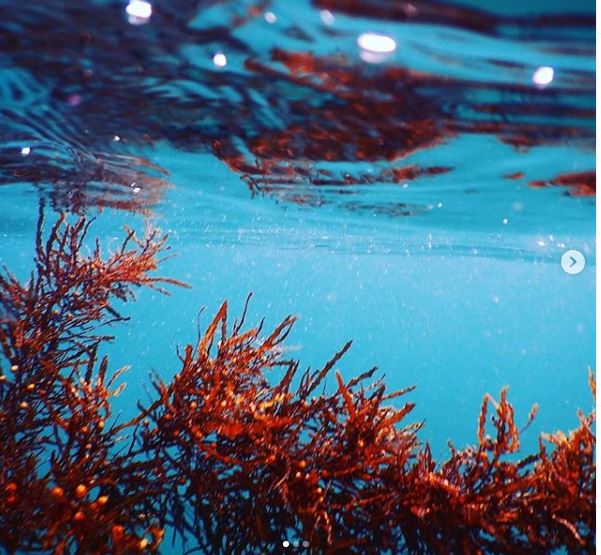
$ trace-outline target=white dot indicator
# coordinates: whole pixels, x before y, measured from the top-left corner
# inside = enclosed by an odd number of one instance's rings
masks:
[[[31,148],[28,146],[26,146],[20,149],[22,150],[20,151],[22,156],[28,156],[31,152]]]
[[[549,66],[541,66],[535,70],[532,76],[532,82],[537,86],[542,88],[548,85],[553,81],[554,77],[554,69]]]
[[[286,548],[290,546],[290,542],[286,540],[285,539],[282,543],[282,546]]]
[[[227,59],[226,55],[222,52],[217,52],[213,57],[213,64],[217,67],[225,67],[227,64]]]

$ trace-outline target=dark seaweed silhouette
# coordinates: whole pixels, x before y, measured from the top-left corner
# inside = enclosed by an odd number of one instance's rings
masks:
[[[55,205],[80,211],[86,204],[141,210],[157,202],[168,178],[148,161],[130,157],[130,149],[164,140],[183,150],[212,152],[245,180],[251,190],[274,194],[279,199],[318,207],[333,200],[323,192],[324,184],[342,192],[346,186],[397,182],[415,166],[402,161],[418,150],[431,149],[462,134],[489,134],[521,151],[533,146],[568,143],[594,150],[594,74],[563,69],[551,88],[539,89],[530,84],[531,67],[493,59],[485,63],[511,69],[516,77],[510,83],[479,81],[430,74],[388,64],[376,67],[345,56],[319,56],[312,53],[312,44],[335,32],[324,26],[281,29],[284,35],[300,37],[308,50],[296,52],[276,49],[267,54],[257,51],[252,42],[267,2],[199,1],[156,2],[149,25],[129,25],[121,2],[60,2],[28,3],[6,0],[0,4],[0,49],[8,66],[2,72],[0,120],[0,183],[33,182],[52,198]],[[383,20],[441,24],[505,38],[514,38],[588,56],[595,45],[593,15],[505,16],[434,1],[399,2],[315,0],[315,6]],[[210,64],[210,53],[220,49],[244,61],[244,68],[217,70]],[[333,170],[329,162],[371,162],[374,174],[357,169]],[[218,3],[222,16],[221,24],[203,22],[203,11]],[[298,194],[298,187],[311,185],[311,191]],[[436,175],[434,168],[422,168],[422,174]],[[32,149],[28,156],[21,153],[24,144]]]
[[[109,411],[120,371],[110,371],[108,359],[99,357],[99,347],[111,338],[100,329],[123,318],[115,303],[132,299],[134,288],[183,284],[153,275],[166,244],[156,233],[139,240],[129,229],[122,247],[104,258],[98,245],[87,255],[82,248],[90,224],[83,216],[72,224],[62,215],[45,236],[40,215],[32,275],[23,283],[5,270],[0,279],[0,347],[0,546],[8,552],[97,553],[131,553],[158,550],[168,528],[192,551],[216,553],[277,552],[284,538],[313,553],[376,553],[384,551],[418,553],[548,553],[562,546],[572,553],[593,553],[595,540],[595,510],[594,413],[580,416],[577,430],[541,437],[539,450],[518,459],[520,434],[505,388],[497,401],[485,395],[478,423],[477,444],[463,449],[451,448],[450,457],[440,464],[433,460],[428,445],[418,441],[419,424],[406,422],[414,404],[397,402],[413,389],[388,392],[382,378],[374,379],[375,368],[346,382],[337,371],[335,390],[324,385],[350,346],[348,342],[322,369],[301,371],[299,363],[284,356],[283,344],[295,321],[289,316],[269,334],[260,327],[245,329],[244,317],[230,325],[225,302],[199,341],[180,351],[181,368],[170,383],[154,376],[154,396],[131,421],[116,424]]]
[[[519,38],[541,42],[552,40],[562,43],[565,52],[579,52],[586,56],[592,54],[588,40],[592,22],[591,15],[580,13],[553,13],[528,17],[511,15],[500,17],[484,9],[436,0],[395,1],[391,0],[312,0],[315,6],[339,13],[382,20],[409,22],[419,24],[434,24],[465,29],[488,35],[505,38]]]
[[[529,182],[529,185],[535,187],[560,186],[569,187],[573,196],[594,196],[596,193],[596,171],[589,171],[587,172],[573,172],[560,175],[548,181],[538,180]]]

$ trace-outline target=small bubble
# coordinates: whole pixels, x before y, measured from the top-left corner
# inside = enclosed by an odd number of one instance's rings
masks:
[[[286,548],[290,546],[290,545],[289,541],[285,540],[282,542],[282,546]]]
[[[510,223],[509,222],[508,218],[503,218],[502,223],[506,225],[506,224]]]
[[[269,11],[268,11],[264,13],[264,18],[267,23],[272,24],[276,23],[277,21],[277,17],[273,12]]]
[[[28,156],[31,152],[31,148],[28,146],[26,146],[21,149],[21,155],[24,156]]]
[[[115,135],[113,138],[114,143],[115,142],[119,142],[121,139],[119,135]]]

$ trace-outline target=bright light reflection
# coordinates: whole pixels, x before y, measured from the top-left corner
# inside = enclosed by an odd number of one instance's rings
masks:
[[[277,17],[273,12],[269,11],[268,11],[264,13],[264,18],[267,23],[273,24],[277,22]]]
[[[28,146],[21,148],[21,153],[23,156],[27,156],[30,154],[31,150],[32,149]]]
[[[334,24],[335,20],[335,18],[332,12],[328,10],[321,10],[320,13],[320,17],[323,23],[326,25],[330,26]]]
[[[549,66],[541,66],[533,73],[532,80],[535,85],[542,87],[549,85],[554,79],[554,69]]]
[[[358,46],[363,50],[376,54],[389,54],[395,51],[397,46],[396,41],[390,36],[373,33],[363,33],[358,37],[357,42]]]
[[[227,59],[226,55],[222,52],[217,52],[213,57],[213,62],[215,66],[220,67],[225,67],[227,64]]]
[[[138,25],[146,23],[150,18],[152,14],[152,5],[148,2],[144,0],[130,0],[126,7],[126,12],[128,16],[128,20],[131,24]]]

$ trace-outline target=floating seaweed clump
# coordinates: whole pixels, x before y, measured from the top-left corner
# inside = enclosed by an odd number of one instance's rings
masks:
[[[89,224],[83,217],[73,224],[61,216],[44,241],[41,217],[37,232],[35,270],[25,284],[6,272],[0,279],[0,343],[3,355],[0,380],[0,545],[8,552],[97,553],[130,553],[159,550],[166,529],[190,551],[217,553],[252,553],[277,551],[285,539],[313,553],[546,553],[563,547],[571,553],[592,553],[595,542],[595,512],[594,413],[581,415],[577,430],[541,437],[538,451],[518,460],[520,433],[505,389],[497,401],[486,395],[479,418],[476,446],[451,450],[448,460],[438,464],[418,438],[419,424],[406,422],[414,404],[397,402],[413,388],[390,393],[372,369],[347,382],[336,372],[336,389],[324,385],[351,344],[345,345],[322,369],[301,371],[299,362],[285,358],[283,345],[295,321],[289,316],[271,334],[258,327],[245,330],[243,317],[229,326],[225,302],[199,341],[179,352],[181,368],[170,382],[153,377],[154,397],[129,421],[117,425],[111,417],[110,402],[120,371],[110,371],[107,359],[99,357],[99,347],[111,337],[99,333],[99,327],[124,319],[113,304],[131,299],[136,286],[160,288],[178,281],[153,276],[166,243],[156,233],[140,240],[129,230],[122,248],[103,259],[98,244],[88,257],[81,252]]]

